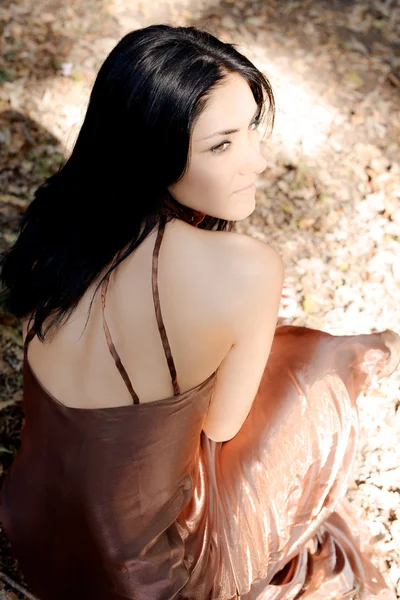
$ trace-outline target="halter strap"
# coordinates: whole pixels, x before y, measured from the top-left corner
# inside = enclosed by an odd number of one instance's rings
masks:
[[[159,298],[158,283],[158,257],[166,223],[165,217],[163,216],[159,227],[153,252],[152,265],[152,291],[156,317],[165,355],[170,373],[175,396],[180,394],[180,388],[178,383],[176,370],[162,316]],[[133,399],[134,404],[140,404],[139,398],[133,388],[131,381],[112,340],[111,334],[105,316],[106,295],[109,282],[110,274],[103,280],[101,288],[102,321],[106,339],[109,350],[122,377]],[[34,324],[27,332],[24,344],[24,354],[26,354],[28,345],[36,334]],[[120,253],[118,253],[116,260],[118,259]]]
[[[152,265],[152,287],[154,304],[156,317],[165,355],[170,373],[175,396],[181,393],[177,380],[177,375],[161,312],[158,287],[158,257],[166,223],[165,218],[162,218],[158,232],[153,252]],[[110,352],[121,375],[132,397],[135,405],[140,403],[139,399],[134,389],[124,366],[112,341],[111,335],[105,317],[105,309],[106,295],[110,274],[103,281],[101,291],[103,326],[107,342]]]
[[[161,307],[159,299],[158,280],[158,262],[159,252],[166,222],[164,216],[161,221],[161,222],[153,252],[152,275],[152,281],[153,297],[157,321],[160,334],[163,345],[164,351],[171,377],[171,379],[174,391],[174,395],[178,395],[180,392],[180,388],[177,379],[177,374],[164,323],[162,318]]]
[[[105,312],[106,296],[109,280],[110,275],[109,274],[103,282],[101,289],[102,315],[103,327],[108,347],[110,352],[121,375],[133,399],[134,404],[139,404],[139,398],[134,390],[129,377],[118,353],[112,340],[108,325],[105,318]]]

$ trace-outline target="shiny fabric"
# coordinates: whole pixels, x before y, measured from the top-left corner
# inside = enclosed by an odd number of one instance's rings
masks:
[[[44,389],[30,367],[25,349],[23,376],[25,421],[21,433],[21,445],[0,492],[0,519],[28,584],[41,600],[165,600],[169,599],[214,600],[374,599],[395,600],[395,596],[371,561],[372,549],[344,495],[358,441],[357,396],[377,378],[390,376],[400,362],[400,337],[392,331],[363,335],[337,336],[303,327],[277,327],[270,355],[250,413],[238,434],[228,442],[216,443],[207,438],[202,429],[219,371],[191,390],[149,403],[101,409],[78,409],[65,406]]]

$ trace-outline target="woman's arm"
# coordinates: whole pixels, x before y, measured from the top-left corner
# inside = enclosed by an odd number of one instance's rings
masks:
[[[258,240],[248,237],[245,242],[241,237],[240,259],[235,262],[230,283],[224,282],[230,289],[230,303],[228,309],[232,340],[232,346],[219,367],[214,393],[204,424],[203,429],[207,436],[214,441],[227,441],[236,435],[247,417],[261,380],[270,351],[276,327],[284,277],[284,264],[278,253],[271,247]]]

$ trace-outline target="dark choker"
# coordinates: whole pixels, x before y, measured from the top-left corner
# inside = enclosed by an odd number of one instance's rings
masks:
[[[203,212],[192,209],[181,204],[168,195],[165,199],[163,205],[163,213],[166,215],[171,215],[175,218],[182,220],[196,227],[202,222],[207,215]]]

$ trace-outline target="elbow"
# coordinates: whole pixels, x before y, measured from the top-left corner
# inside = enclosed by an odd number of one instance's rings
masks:
[[[213,441],[214,442],[226,442],[232,439],[237,435],[238,431],[234,432],[220,431],[211,431],[207,429],[203,429],[203,431],[209,440]]]

